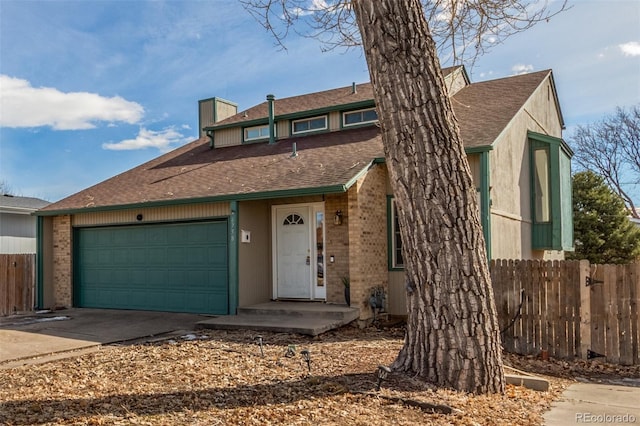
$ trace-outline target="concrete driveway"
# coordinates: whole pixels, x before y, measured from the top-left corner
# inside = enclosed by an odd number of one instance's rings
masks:
[[[64,357],[79,350],[94,349],[104,344],[127,341],[172,333],[185,333],[196,329],[196,323],[209,317],[193,314],[119,310],[74,308],[52,312],[6,317],[0,317],[0,368],[8,368],[18,365],[42,361],[41,356],[47,359]]]

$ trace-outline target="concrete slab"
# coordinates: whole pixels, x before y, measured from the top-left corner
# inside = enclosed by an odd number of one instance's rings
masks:
[[[238,315],[217,317],[199,322],[198,326],[202,328],[231,330],[238,329],[246,329],[260,331],[267,331],[283,333],[292,333],[316,336],[325,332],[341,327],[354,321],[359,318],[359,310],[345,305],[336,305],[317,302],[305,302],[274,301],[240,308],[238,308]]]
[[[549,426],[560,426],[589,423],[596,424],[626,424],[640,423],[640,387],[625,386],[589,383],[579,383],[569,386],[563,393],[561,399],[552,404],[552,408],[544,415],[545,424]]]
[[[505,374],[506,383],[518,386],[522,386],[534,390],[544,392],[548,391],[549,387],[549,381],[545,379],[539,377],[528,375],[509,374]]]
[[[0,366],[7,362],[88,348],[101,345],[160,335],[178,330],[195,330],[197,322],[208,317],[201,315],[193,314],[118,310],[76,308],[48,313],[11,317],[5,317],[0,320]]]
[[[292,333],[312,336],[316,336],[330,330],[338,328],[346,324],[343,320],[331,318],[311,317],[293,317],[290,315],[237,315],[233,316],[226,316],[209,319],[198,322],[198,327],[208,329],[230,330],[245,329],[260,331],[268,331],[282,333]]]

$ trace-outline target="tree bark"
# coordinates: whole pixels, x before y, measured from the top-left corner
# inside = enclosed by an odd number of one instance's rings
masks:
[[[395,370],[414,374],[438,385],[472,393],[502,393],[504,386],[500,337],[477,202],[477,196],[437,55],[419,0],[354,0],[352,4],[360,31],[376,101],[387,163],[398,212],[407,285],[408,322],[404,346],[392,366]]]

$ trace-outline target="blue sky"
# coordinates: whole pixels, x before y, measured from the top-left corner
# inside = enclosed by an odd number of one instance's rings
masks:
[[[286,51],[277,48],[267,32],[235,1],[58,1],[0,0],[0,179],[16,194],[55,201],[138,165],[197,137],[197,100],[217,96],[236,102],[241,110],[262,102],[268,92],[280,98],[368,81],[366,63],[360,50],[323,52],[315,39],[288,38]],[[468,71],[474,82],[525,72],[553,68],[566,125],[565,139],[569,139],[575,126],[600,120],[620,106],[627,107],[640,103],[640,2],[636,0],[574,0],[572,9],[493,48]],[[632,188],[636,203],[640,204],[640,187]]]

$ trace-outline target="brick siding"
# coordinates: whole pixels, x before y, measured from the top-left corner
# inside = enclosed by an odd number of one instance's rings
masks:
[[[55,216],[53,220],[53,274],[54,296],[54,307],[72,307],[72,235],[71,218],[68,214],[62,216]]]
[[[388,243],[387,232],[387,199],[386,195],[387,173],[384,165],[374,165],[371,170],[348,191],[349,242],[350,256],[349,274],[351,282],[351,305],[360,308],[360,320],[367,320],[373,317],[373,312],[369,305],[369,300],[373,288],[381,286],[386,290],[388,286],[387,247]]]
[[[335,195],[327,195],[325,199],[325,204],[326,226],[325,232],[326,244],[325,253],[327,289],[326,299],[328,303],[345,304],[344,287],[342,281],[343,277],[349,277],[349,240],[348,229],[349,225],[348,208],[348,199],[346,194],[337,194]],[[339,209],[342,213],[342,224],[338,225],[334,224],[334,216]],[[334,263],[329,262],[332,255],[335,259]]]

